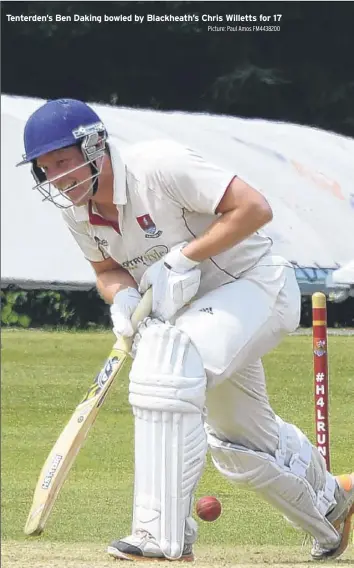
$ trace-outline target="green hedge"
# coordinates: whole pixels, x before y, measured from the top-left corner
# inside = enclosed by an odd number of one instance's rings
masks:
[[[91,327],[105,327],[110,325],[109,308],[103,301],[95,290],[89,291],[73,291],[69,292],[61,291],[35,290],[27,291],[12,289],[1,291],[1,320],[3,326],[25,327],[59,327],[84,329]]]
[[[62,327],[72,329],[83,329],[99,327],[110,327],[110,321],[109,306],[105,304],[96,291],[74,291],[70,292],[58,291],[41,291],[37,290],[25,291],[13,289],[1,290],[1,320],[3,326],[28,328],[29,327]],[[351,298],[340,304],[328,302],[328,326],[333,327],[354,327],[354,298]],[[311,303],[309,297],[302,297],[302,307],[301,326],[311,327]]]

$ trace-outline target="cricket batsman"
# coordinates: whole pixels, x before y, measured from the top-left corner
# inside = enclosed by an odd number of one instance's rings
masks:
[[[229,480],[251,489],[280,511],[286,519],[313,537],[312,558],[320,560],[341,556],[348,544],[354,505],[354,473],[335,477],[326,470],[325,460],[300,430],[275,414],[268,400],[262,357],[278,345],[282,338],[297,328],[300,316],[300,293],[291,263],[272,253],[272,240],[260,229],[272,220],[272,209],[262,194],[237,176],[237,172],[225,170],[203,159],[199,153],[172,140],[144,141],[121,150],[92,108],[79,100],[63,99],[48,101],[30,116],[24,129],[24,163],[30,163],[38,191],[61,210],[65,223],[97,275],[97,290],[110,307],[115,336],[132,336],[131,316],[143,294],[151,286],[153,294],[152,316],[141,324],[134,340],[134,360],[130,374],[129,399],[135,419],[135,476],[131,534],[113,541],[107,550],[112,557],[124,560],[162,559],[191,561],[198,528],[192,516],[192,498],[204,467],[208,446],[216,469]]]

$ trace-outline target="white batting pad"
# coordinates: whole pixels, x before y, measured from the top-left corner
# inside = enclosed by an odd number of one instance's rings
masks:
[[[274,506],[293,524],[311,535],[320,542],[333,546],[338,542],[338,533],[325,517],[326,513],[336,504],[334,495],[336,482],[333,476],[326,472],[325,462],[322,457],[298,428],[281,420],[278,416],[279,430],[279,448],[274,456],[261,452],[252,451],[242,446],[220,441],[208,428],[208,441],[215,467],[226,477],[231,481],[245,485],[259,494],[267,501]]]
[[[204,468],[207,445],[202,416],[205,398],[206,380],[203,364],[198,352],[187,335],[169,324],[160,323],[147,328],[142,335],[130,375],[129,400],[133,408],[135,419],[135,476],[133,526],[133,532],[139,529],[147,530],[156,540],[167,558],[176,559],[182,555],[184,543],[186,520],[189,527],[193,492]]]

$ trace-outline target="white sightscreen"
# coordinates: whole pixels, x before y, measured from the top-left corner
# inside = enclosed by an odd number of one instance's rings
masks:
[[[298,279],[304,293],[321,288],[327,272],[354,259],[354,140],[313,128],[261,120],[199,114],[128,109],[92,104],[106,126],[111,137],[117,138],[122,147],[140,140],[163,138],[172,138],[198,150],[207,158],[230,169],[262,192],[273,206],[274,220],[266,229],[274,241],[274,251],[283,255],[297,266]],[[26,119],[44,100],[1,95],[1,188],[2,286],[12,283],[28,287],[90,288],[94,285],[93,271],[64,225],[59,211],[53,205],[41,202],[41,195],[31,190],[33,183],[28,166],[15,168],[23,153],[23,130]]]

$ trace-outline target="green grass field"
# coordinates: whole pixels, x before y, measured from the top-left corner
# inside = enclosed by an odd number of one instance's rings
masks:
[[[53,444],[111,349],[113,337],[110,333],[83,333],[4,330],[2,337],[2,566],[50,568],[63,567],[77,568],[118,566],[105,554],[105,548],[112,538],[129,534],[133,483],[133,422],[127,398],[127,379],[115,384],[76,462],[55,506],[44,534],[38,538],[25,538],[23,530],[39,472]],[[209,462],[198,488],[197,497],[207,494],[216,495],[222,502],[223,514],[216,523],[200,523],[200,534],[196,550],[197,566],[267,565],[296,566],[307,565],[309,545],[301,547],[303,535],[288,525],[279,514],[248,491],[238,489],[222,478]],[[288,421],[296,423],[313,441],[314,421],[311,337],[295,336],[286,339],[280,347],[265,358],[269,393],[275,411]],[[353,337],[331,337],[329,342],[331,381],[330,388],[332,467],[338,473],[354,469],[354,451],[353,414],[354,402]],[[352,546],[337,564],[354,565],[354,554]]]

